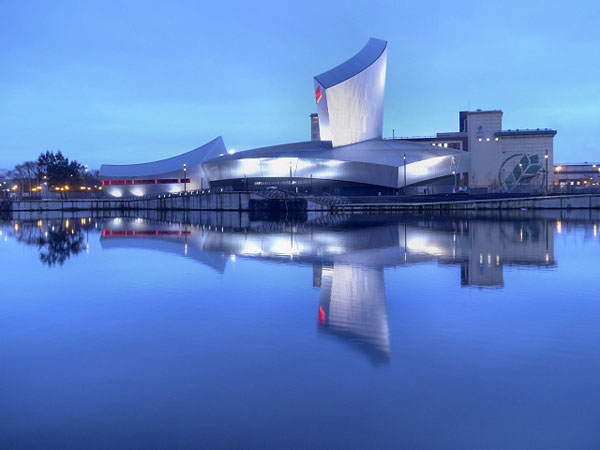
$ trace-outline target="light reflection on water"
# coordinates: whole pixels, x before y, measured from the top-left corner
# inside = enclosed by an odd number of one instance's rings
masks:
[[[58,332],[44,324],[56,307],[65,320],[61,333],[70,334],[69,316],[83,307],[57,299],[104,276],[111,285],[85,294],[100,317],[110,317],[110,329],[86,329],[85,321],[77,324],[75,349],[58,342],[47,350],[54,355],[75,351],[86,360],[96,358],[91,342],[107,336],[118,341],[126,322],[141,315],[150,327],[136,325],[133,329],[142,352],[151,350],[151,340],[162,336],[159,346],[172,370],[155,377],[142,374],[146,363],[129,363],[117,346],[103,356],[120,360],[115,370],[133,371],[148,387],[139,394],[153,397],[162,393],[182,404],[168,413],[177,419],[177,438],[186,448],[225,447],[399,448],[402,444],[422,448],[531,448],[532,444],[555,448],[574,439],[571,432],[550,429],[561,421],[569,420],[581,443],[599,443],[597,433],[580,415],[570,416],[565,409],[579,407],[598,414],[599,333],[594,321],[600,318],[600,306],[591,301],[600,265],[597,258],[599,213],[570,211],[479,215],[347,216],[315,216],[275,222],[236,213],[151,214],[100,218],[73,214],[70,218],[21,217],[1,223],[5,258],[27,262],[27,277],[9,279],[5,293],[12,299],[1,306],[5,337],[16,346],[2,349],[2,358],[16,363],[0,381],[18,384],[23,391],[53,388],[29,374],[23,383],[15,381],[34,364],[27,360],[33,344]],[[37,426],[59,425],[36,409],[48,407],[43,398],[20,407],[17,396],[3,414],[19,417],[11,431],[0,428],[9,443],[36,445],[35,438],[28,437],[29,414]],[[50,298],[35,312],[18,300],[20,288],[37,274],[47,280],[61,280],[44,293]],[[132,406],[118,397],[124,380],[117,377],[100,390],[113,404],[105,411],[119,417]],[[150,431],[136,421],[129,423],[140,439],[170,447],[175,442],[167,431]],[[115,432],[108,416],[109,447],[140,444]],[[278,385],[289,405],[270,398],[255,399],[256,392]],[[18,320],[31,313],[30,334],[25,337],[9,318]],[[141,422],[156,420],[158,412],[141,400]],[[525,413],[538,435],[519,439]],[[263,360],[259,382],[245,363],[247,359]],[[78,405],[87,415],[98,398],[88,393]],[[70,376],[103,377],[103,369],[84,368]],[[313,394],[329,404],[312,410],[303,400]],[[272,420],[280,430],[261,437],[250,430],[268,429]],[[173,356],[183,351],[199,361],[184,363]],[[190,428],[194,420],[205,420],[210,427],[199,430]],[[39,374],[54,370],[50,361],[35,367]],[[437,436],[418,436],[431,427],[441,430]],[[142,291],[147,305],[130,304]],[[200,354],[210,354],[210,367],[200,364]],[[75,279],[59,277],[80,266]],[[119,305],[107,293],[125,293]],[[16,255],[21,244],[36,252]],[[319,382],[304,386],[298,374]],[[220,392],[236,385],[234,397]],[[230,429],[221,424],[229,418],[237,424]],[[183,381],[187,388],[174,388],[170,383]],[[235,341],[244,334],[248,346]],[[307,333],[306,326],[316,327],[316,333]],[[309,298],[289,301],[295,294]],[[557,407],[543,411],[548,401]],[[476,428],[486,425],[485,437]],[[323,424],[330,424],[324,440]],[[161,328],[153,337],[152,326]],[[89,349],[81,355],[79,345]]]

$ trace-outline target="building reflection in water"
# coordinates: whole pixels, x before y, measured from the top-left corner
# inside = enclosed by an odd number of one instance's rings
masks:
[[[534,217],[518,214],[513,217],[486,218],[462,216],[354,216],[317,216],[293,223],[252,220],[245,214],[205,213],[164,215],[159,220],[148,212],[146,217],[97,219],[101,229],[100,243],[103,249],[128,248],[142,248],[182,255],[196,260],[220,273],[224,272],[229,261],[239,258],[249,258],[312,266],[314,286],[320,287],[320,299],[315,305],[319,335],[339,339],[365,355],[375,364],[389,362],[391,353],[385,285],[385,269],[432,261],[445,265],[460,266],[460,282],[463,287],[502,288],[504,284],[504,266],[554,267],[554,234],[570,224],[563,219]],[[27,226],[27,221],[20,221],[21,231],[4,230],[19,235]],[[34,237],[28,236],[30,242],[40,242]],[[584,223],[591,228],[593,224],[588,221]],[[44,232],[44,227],[38,227],[39,232]]]
[[[101,248],[108,250],[122,248],[133,248],[154,250],[172,254],[181,255],[194,259],[220,273],[224,273],[229,256],[221,252],[205,250],[205,242],[212,232],[212,226],[210,232],[203,232],[202,227],[196,226],[191,226],[175,222],[164,222],[138,218],[132,219],[119,217],[105,221],[101,233]]]
[[[554,265],[554,227],[547,221],[522,221],[518,222],[476,221],[469,221],[469,239],[470,257],[461,263],[461,284],[483,287],[504,287],[503,269],[505,265],[516,266],[550,267]]]
[[[446,265],[459,265],[461,285],[482,288],[502,288],[504,266],[554,267],[554,221],[527,218],[496,220],[448,217],[322,217],[293,224],[261,221],[244,221],[243,215],[227,216],[227,224],[220,218],[208,215],[181,225],[174,217],[171,223],[143,219],[113,219],[105,222],[101,240],[103,249],[129,246],[152,248],[172,253],[183,253],[223,273],[230,258],[252,258],[313,267],[313,284],[321,289],[317,312],[317,328],[320,335],[339,339],[366,356],[374,364],[389,363],[391,356],[384,269],[431,261]]]
[[[332,266],[315,266],[321,273],[319,278],[321,290],[318,313],[318,331],[340,338],[368,356],[373,363],[387,363],[390,359],[390,340],[388,324],[387,307],[383,268],[351,265],[335,262]]]

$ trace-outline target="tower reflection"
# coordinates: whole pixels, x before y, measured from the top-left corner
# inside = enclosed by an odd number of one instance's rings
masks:
[[[321,266],[321,291],[318,314],[318,327],[319,331],[341,339],[363,353],[374,363],[388,363],[390,359],[390,340],[388,324],[387,305],[383,268],[349,265],[341,263],[336,263],[332,266]]]

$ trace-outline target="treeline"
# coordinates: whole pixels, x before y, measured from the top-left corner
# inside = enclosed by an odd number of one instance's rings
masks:
[[[0,182],[4,194],[12,192],[31,196],[39,195],[43,192],[88,191],[96,191],[101,188],[97,171],[89,171],[87,167],[75,160],[69,160],[60,150],[56,152],[48,151],[41,153],[36,161],[26,161],[9,170],[5,170],[0,175]]]

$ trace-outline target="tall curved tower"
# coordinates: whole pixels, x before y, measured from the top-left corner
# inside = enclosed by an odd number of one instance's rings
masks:
[[[315,99],[316,97],[321,140],[331,140],[334,147],[346,145],[382,137],[383,113],[387,55],[387,41],[370,38],[365,47],[349,60],[330,70],[314,77]]]

